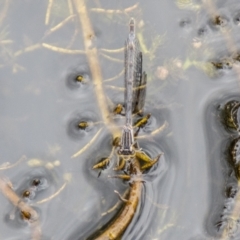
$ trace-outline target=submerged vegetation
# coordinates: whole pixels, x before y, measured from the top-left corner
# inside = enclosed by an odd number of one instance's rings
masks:
[[[160,34],[154,29],[154,25],[144,21],[143,10],[140,3],[123,6],[119,2],[119,7],[104,9],[99,1],[89,2],[82,0],[53,0],[43,1],[36,18],[32,20],[33,24],[22,23],[26,32],[19,33],[17,22],[21,23],[21,19],[10,21],[19,11],[19,3],[15,3],[11,0],[3,0],[0,4],[0,71],[10,72],[14,77],[19,75],[24,80],[24,73],[29,73],[29,66],[22,60],[30,55],[32,61],[42,55],[46,58],[47,54],[52,54],[56,58],[73,56],[78,65],[80,58],[85,60],[87,67],[73,69],[68,76],[64,75],[67,87],[73,90],[82,90],[81,94],[89,93],[90,100],[96,107],[96,116],[77,117],[68,125],[79,143],[79,134],[83,143],[86,138],[86,143],[74,150],[68,160],[93,159],[90,168],[85,161],[84,171],[89,171],[90,177],[104,186],[111,182],[122,187],[121,192],[115,191],[120,200],[114,203],[112,207],[100,214],[103,220],[88,231],[90,234],[83,237],[90,239],[118,239],[123,235],[127,228],[135,228],[129,223],[140,214],[145,202],[148,201],[157,209],[156,214],[163,223],[161,228],[149,227],[147,239],[158,239],[170,228],[186,228],[176,225],[176,220],[182,213],[172,210],[171,215],[165,218],[167,210],[172,206],[163,206],[147,195],[147,189],[145,182],[149,175],[156,175],[156,169],[161,164],[160,155],[139,147],[134,145],[135,154],[130,157],[134,159],[131,163],[119,153],[121,130],[121,123],[126,111],[122,98],[114,97],[125,93],[122,84],[124,76],[123,63],[124,46],[115,44],[117,38],[121,34],[111,31],[113,24],[115,29],[126,29],[130,18],[135,17],[138,29],[137,36],[142,53],[150,87],[148,93],[147,111],[135,111],[133,125],[135,141],[144,141],[150,145],[163,133],[166,138],[175,136],[175,132],[165,131],[171,123],[163,116],[163,122],[155,117],[153,110],[181,106],[182,102],[176,103],[173,96],[170,104],[155,102],[155,95],[164,94],[167,88],[177,92],[181,80],[192,81],[185,73],[190,69],[198,69],[212,79],[232,73],[236,74],[239,80],[239,65],[240,61],[239,46],[232,40],[231,31],[238,30],[240,20],[239,12],[235,11],[231,16],[218,10],[213,1],[175,0],[175,6],[182,11],[194,12],[199,21],[202,12],[207,13],[203,23],[195,23],[189,17],[175,20],[190,40],[188,44],[188,52],[184,55],[176,54],[174,49],[171,56],[167,58],[161,51],[168,42],[174,42],[166,32]],[[4,177],[0,178],[0,190],[13,207],[14,211],[8,214],[9,221],[16,221],[28,223],[31,239],[39,240],[44,238],[41,221],[43,212],[39,211],[41,204],[47,203],[68,191],[73,175],[67,171],[60,178],[53,172],[62,165],[61,160],[45,160],[40,157],[28,157],[22,156],[19,160],[11,164],[7,162],[0,166],[3,176],[7,176],[8,169],[16,169],[21,164],[31,169],[41,169],[41,174],[33,174],[20,186],[15,187],[14,179],[8,179]],[[219,229],[221,239],[234,237],[239,227],[239,197],[239,171],[240,167],[239,158],[239,111],[240,103],[237,99],[225,103],[221,113],[221,119],[230,137],[227,152],[227,159],[232,169],[231,182],[225,191],[226,199],[220,218],[215,227]],[[223,42],[227,49],[220,53],[216,52],[214,46],[220,36],[224,38]],[[48,151],[53,155],[60,151],[64,152],[64,143],[61,147],[57,144],[49,146]],[[35,88],[29,83],[25,90],[37,96],[41,95],[41,89]],[[108,150],[100,149],[100,142],[104,142],[103,133],[110,137]],[[31,72],[33,83],[36,76],[46,70],[39,66]],[[0,92],[5,96],[10,96],[11,92],[8,88],[3,87]],[[117,171],[117,175],[111,173],[108,178],[106,176],[109,170]],[[43,88],[55,88],[49,82]],[[104,196],[99,202],[107,201],[109,196]],[[36,36],[32,25],[38,26]],[[103,24],[105,29],[101,30],[97,23]],[[88,133],[92,134],[90,138],[85,137]],[[173,152],[179,150],[171,146]],[[86,103],[79,101],[79,106]],[[76,205],[70,210],[75,211]],[[24,4],[37,4],[35,3],[20,3]],[[45,109],[40,109],[43,114]],[[108,70],[114,67],[114,71]],[[197,27],[192,30],[191,26]],[[96,149],[99,154],[95,154]]]

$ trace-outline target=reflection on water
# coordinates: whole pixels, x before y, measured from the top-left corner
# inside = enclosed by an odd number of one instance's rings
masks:
[[[222,118],[221,112],[227,102],[234,100],[239,101],[239,46],[240,8],[237,0],[225,1],[208,0],[204,1],[149,1],[142,3],[132,1],[105,1],[87,2],[87,9],[96,36],[90,36],[92,47],[97,46],[106,98],[107,110],[112,111],[118,103],[123,103],[123,44],[127,35],[129,18],[134,17],[138,25],[138,36],[143,54],[143,63],[149,78],[144,114],[152,114],[147,123],[139,131],[139,144],[150,157],[155,157],[161,152],[165,153],[157,165],[144,173],[141,200],[133,220],[123,235],[122,239],[165,239],[169,240],[184,239],[239,239],[239,213],[238,134],[233,128],[224,126],[227,120]],[[118,158],[114,156],[105,170],[92,170],[93,165],[102,159],[108,157],[112,150],[112,132],[115,126],[123,126],[123,120],[120,115],[108,115],[111,125],[106,128],[102,119],[99,101],[95,93],[96,86],[84,50],[83,31],[75,5],[75,1],[40,1],[28,2],[4,0],[0,4],[0,127],[1,140],[0,165],[1,175],[7,182],[11,182],[13,191],[37,212],[43,239],[85,239],[115,216],[118,209],[108,212],[119,200],[115,190],[123,194],[129,186],[129,182],[107,177],[115,174],[112,170]],[[30,224],[24,220],[20,210],[7,200],[4,195],[0,193],[1,239],[32,239],[33,232]],[[151,134],[164,124],[164,128],[155,134]],[[238,120],[238,109],[235,113],[233,118]],[[135,122],[141,117],[135,116]]]

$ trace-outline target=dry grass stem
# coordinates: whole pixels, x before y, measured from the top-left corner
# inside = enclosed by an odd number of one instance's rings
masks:
[[[102,56],[111,61],[121,63],[123,64],[124,61],[123,60],[111,57],[103,53],[101,53],[101,57]]]
[[[117,14],[121,14],[128,13],[136,9],[137,9],[138,5],[138,3],[132,6],[122,10],[116,9],[117,10],[113,9],[108,9],[96,8],[92,8],[91,11],[93,12],[102,13]]]
[[[30,52],[41,48],[41,44],[36,44],[32,45],[16,52],[14,54],[15,57],[17,57],[24,53]]]
[[[0,170],[4,170],[9,169],[16,166],[17,165],[23,161],[27,159],[25,155],[21,157],[18,161],[13,164],[4,165],[6,164],[3,165],[5,166],[0,166]]]
[[[69,16],[62,21],[58,24],[50,29],[49,32],[51,33],[56,31],[62,27],[71,20],[75,17],[75,15],[71,15]]]
[[[100,134],[103,128],[99,129],[98,131],[94,136],[83,148],[73,155],[72,156],[71,158],[75,158],[79,156],[80,155],[90,147],[94,142]]]
[[[124,87],[120,87],[109,85],[105,85],[106,88],[115,89],[113,90],[121,91],[125,91],[125,88]]]
[[[81,50],[74,50],[63,48],[57,47],[46,43],[42,43],[42,45],[43,47],[53,51],[55,52],[67,54],[85,54],[85,51]]]
[[[120,73],[115,76],[111,78],[105,79],[104,82],[107,82],[112,81],[119,78],[120,77],[124,74],[124,68]]]
[[[45,21],[45,25],[48,25],[49,23],[49,22],[51,11],[53,4],[53,0],[49,0],[46,13]]]
[[[67,182],[65,182],[56,192],[47,198],[41,200],[35,203],[37,204],[41,204],[46,202],[54,198],[58,195],[63,191],[67,184]]]
[[[124,46],[123,48],[115,49],[107,49],[101,48],[100,50],[104,52],[111,53],[123,53],[124,51]]]

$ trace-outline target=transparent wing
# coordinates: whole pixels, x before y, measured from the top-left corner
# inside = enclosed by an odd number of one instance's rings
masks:
[[[140,51],[138,54],[137,65],[137,67],[135,75],[135,84],[133,94],[133,113],[135,113],[141,111],[144,106],[146,93],[146,88],[147,76],[145,72],[143,74],[142,71],[142,54]]]
[[[138,86],[140,82],[141,77],[140,75],[137,79],[135,74],[139,73],[139,66],[141,66],[142,65],[138,63],[140,59],[142,61],[140,57],[139,46],[138,40],[135,37],[135,36],[134,32],[130,32],[129,36],[126,42],[125,43],[124,63],[125,73],[125,102],[126,120],[126,124],[132,125],[132,114],[134,107],[135,109],[137,93],[134,89],[136,89]],[[132,29],[134,29],[133,26]]]
[[[146,93],[147,76],[148,75],[144,72],[143,72],[141,80],[141,83],[138,89],[137,94],[137,102],[136,106],[134,110],[134,113],[142,111],[143,108],[145,103]]]

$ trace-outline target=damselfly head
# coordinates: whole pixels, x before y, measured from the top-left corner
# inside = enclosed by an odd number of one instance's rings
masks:
[[[134,32],[135,28],[134,30],[135,26],[135,22],[133,18],[132,17],[129,24],[130,30],[130,32]]]

